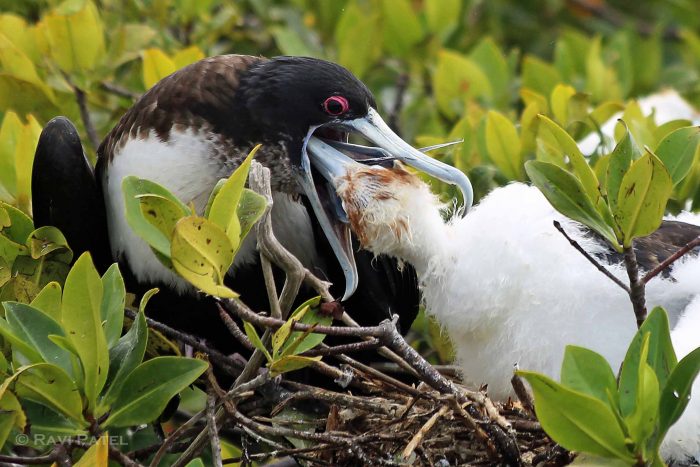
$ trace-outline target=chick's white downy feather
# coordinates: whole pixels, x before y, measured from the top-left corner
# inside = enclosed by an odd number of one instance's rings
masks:
[[[510,381],[515,366],[558,378],[565,346],[571,344],[587,347],[603,355],[616,372],[637,329],[634,314],[627,294],[589,263],[553,226],[554,219],[587,251],[593,255],[607,253],[606,247],[579,224],[569,220],[554,210],[537,188],[517,182],[495,190],[463,218],[444,222],[440,213],[442,206],[424,183],[405,175],[392,178],[385,173],[379,180],[368,174],[377,169],[356,169],[339,183],[338,190],[353,225],[364,247],[376,253],[390,254],[408,262],[416,268],[427,311],[438,319],[451,338],[466,382],[476,387],[487,383],[490,397],[503,399],[511,395]],[[674,344],[680,357],[700,345],[700,299],[692,300],[700,291],[700,260],[689,258],[673,266],[674,281],[658,278],[647,285],[647,304],[664,306],[672,318]],[[674,427],[665,445],[667,455],[700,457],[700,404],[697,396],[680,422]],[[626,283],[626,270],[620,264],[607,266],[611,272]],[[686,214],[685,222],[699,220]],[[695,383],[695,392],[700,394],[700,383]]]

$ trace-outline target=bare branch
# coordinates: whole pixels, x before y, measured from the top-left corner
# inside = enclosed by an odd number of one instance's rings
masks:
[[[643,277],[642,282],[645,284],[669,267],[678,260],[698,246],[700,246],[700,235],[678,250],[657,266],[657,267],[650,271]]]
[[[558,231],[565,237],[574,248],[578,251],[592,264],[601,272],[627,293],[630,294],[630,288],[609,271],[587,252],[574,240],[567,234],[559,222],[555,220],[553,224]]]

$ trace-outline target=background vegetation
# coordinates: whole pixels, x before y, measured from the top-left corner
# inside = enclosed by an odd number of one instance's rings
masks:
[[[687,120],[659,126],[633,99],[669,87],[700,108],[700,17],[696,0],[628,2],[599,0],[487,1],[453,0],[247,0],[94,0],[0,0],[0,199],[19,209],[0,217],[14,219],[31,212],[30,182],[32,157],[41,127],[54,115],[65,115],[78,125],[91,159],[100,140],[138,96],[167,74],[205,56],[226,53],[307,55],[340,62],[365,81],[376,95],[381,114],[408,141],[421,146],[462,138],[465,142],[439,156],[470,174],[478,197],[511,180],[526,180],[525,162],[534,159],[566,166],[560,140],[541,128],[542,113],[576,140],[600,131],[604,122],[620,111],[637,146],[656,150],[665,134],[688,124]],[[65,281],[69,260],[59,248],[47,253],[31,255],[32,239],[62,244],[54,232],[30,235],[31,225],[23,234],[3,232],[12,242],[0,242],[0,297],[30,303],[44,286],[52,280]],[[413,343],[436,363],[449,363],[450,351],[437,326],[421,318],[414,327]],[[674,185],[667,208],[700,207],[700,165],[694,164],[683,181]],[[587,155],[598,179],[603,183],[614,142],[604,138]],[[17,257],[53,266],[48,268],[17,265]],[[449,187],[437,187],[450,197],[453,193]],[[618,139],[627,133],[618,127]]]

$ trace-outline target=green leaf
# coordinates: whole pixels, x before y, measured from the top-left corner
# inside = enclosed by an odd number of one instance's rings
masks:
[[[237,212],[247,178],[251,162],[261,145],[257,145],[250,152],[246,158],[219,189],[213,201],[209,212],[208,219],[224,231],[228,237],[235,251],[240,243],[241,233],[241,226]]]
[[[109,353],[100,313],[103,294],[103,287],[100,277],[93,264],[89,253],[83,253],[76,262],[68,275],[64,288],[62,308],[62,318],[67,338],[78,354],[83,367],[84,379],[84,391],[90,408],[95,408],[97,396],[100,392],[106,380],[109,369]]]
[[[486,118],[486,144],[489,156],[494,163],[504,174],[509,179],[516,180],[521,178],[521,143],[515,125],[507,118],[501,114],[495,111],[488,111]]]
[[[552,113],[559,124],[565,127],[569,122],[569,100],[576,94],[576,90],[572,87],[564,84],[557,84],[553,90],[550,98]]]
[[[417,16],[408,0],[381,0],[380,4],[382,12],[383,37],[385,46],[393,55],[404,56],[408,55],[416,44],[421,41],[424,35],[422,26]]]
[[[224,285],[224,277],[233,261],[234,252],[230,241],[225,232],[212,222],[204,218],[193,216],[188,216],[178,221],[175,228],[171,246],[171,257],[175,270],[183,277],[202,291],[211,295],[227,298],[232,298],[238,295]]]
[[[82,415],[83,403],[78,389],[75,383],[64,370],[57,366],[47,363],[39,363],[23,370],[17,377],[16,392],[19,397],[28,399],[50,408],[72,420],[84,425],[85,421]]]
[[[580,181],[592,203],[596,205],[600,196],[598,182],[592,169],[579,149],[577,144],[567,132],[553,121],[544,115],[539,115],[540,125],[540,131],[548,131],[558,144],[562,150],[569,159],[574,173]]]
[[[652,152],[647,152],[643,157],[634,162],[621,181],[618,197],[618,205],[613,214],[623,236],[623,243],[624,247],[631,247],[633,239],[651,234],[660,226],[668,199],[672,193],[673,185],[672,179],[661,161]]]
[[[622,415],[626,417],[633,411],[636,403],[635,398],[636,397],[640,363],[645,335],[649,335],[648,348],[646,352],[646,361],[654,372],[659,382],[660,387],[664,388],[669,377],[677,363],[676,357],[670,336],[668,317],[664,309],[656,306],[649,314],[646,319],[633,338],[629,346],[620,371],[619,389],[620,397],[620,407]]]
[[[177,68],[173,60],[165,54],[162,50],[155,48],[150,48],[143,51],[143,81],[145,89],[149,89],[163,78],[175,72]]]
[[[34,299],[31,303],[31,306],[42,311],[59,323],[61,322],[61,308],[62,292],[61,285],[57,282],[54,281],[47,284]]]
[[[92,2],[87,1],[79,11],[57,10],[45,16],[44,19],[51,57],[63,71],[68,73],[76,71],[89,71],[94,69],[105,55],[105,47],[103,27],[98,10]]]
[[[469,58],[474,61],[489,78],[493,92],[493,97],[497,104],[501,106],[505,106],[509,103],[511,79],[509,67],[502,50],[491,37],[485,37],[479,41],[469,53]],[[448,4],[446,0],[437,0],[443,5]]]
[[[554,440],[568,450],[586,452],[601,456],[623,459],[632,464],[635,460],[626,447],[625,436],[611,408],[601,400],[567,388],[545,376],[534,372],[518,371],[517,373],[529,382],[534,392],[536,415],[546,433]]]
[[[240,236],[241,242],[247,235],[251,229],[260,218],[264,212],[267,205],[267,202],[265,197],[247,188],[243,190],[238,206],[237,214],[240,225]],[[240,247],[240,243],[235,251],[237,252]]]
[[[454,30],[457,26],[460,18],[461,0],[426,0],[424,3],[428,28],[433,34],[437,35],[444,41]]]
[[[64,336],[64,331],[60,324],[44,313],[28,305],[14,302],[4,302],[3,305],[6,311],[7,322],[15,335],[34,348],[41,356],[44,362],[50,363],[58,366],[65,370],[68,374],[72,373],[71,357],[69,352],[58,346],[49,339],[50,335]]]
[[[11,344],[13,354],[13,358],[20,360],[20,364],[35,363],[42,362],[43,358],[38,351],[28,344],[26,343],[24,339],[16,334],[5,319],[0,318],[0,335]]]
[[[568,345],[565,351],[561,373],[561,384],[568,388],[594,397],[605,403],[609,402],[608,393],[615,394],[617,390],[617,384],[615,376],[610,366],[603,356],[591,350],[579,346]]]
[[[615,234],[611,226],[607,225],[595,207],[591,202],[577,178],[556,165],[545,162],[533,160],[526,163],[525,168],[528,175],[533,184],[539,188],[555,209],[564,215],[584,224],[591,228],[605,238],[614,248],[619,248]]]
[[[335,29],[335,41],[337,48],[338,63],[346,67],[357,76],[361,78],[373,63],[381,52],[382,44],[380,17],[374,10],[360,7],[356,2],[347,3]]]
[[[56,228],[52,226],[43,226],[33,231],[30,235],[26,242],[32,258],[37,259],[44,257],[52,253],[60,252],[60,256],[55,259],[68,263],[73,259],[73,252],[69,247],[67,241],[62,233]]]
[[[100,314],[103,325],[108,347],[111,348],[119,339],[121,335],[123,324],[126,291],[123,278],[119,270],[118,264],[115,263],[109,267],[101,279],[103,287],[103,295],[100,310]]]
[[[532,55],[528,55],[524,57],[522,64],[522,86],[545,96],[549,96],[557,83],[561,82],[560,76],[557,70],[551,65]]]
[[[273,361],[272,357],[266,347],[265,347],[253,325],[246,321],[243,321],[244,328],[246,335],[254,347],[263,353],[266,357],[268,361]]]
[[[15,428],[21,432],[24,431],[27,423],[27,419],[20,403],[16,396],[11,391],[6,391],[0,400],[0,449],[4,446],[13,428]]]
[[[0,207],[5,210],[10,221],[10,226],[2,229],[3,234],[12,241],[23,246],[26,243],[29,237],[34,230],[33,220],[20,210],[6,203],[0,203]]]
[[[627,172],[632,162],[640,157],[641,152],[632,137],[623,121],[620,121],[625,128],[625,134],[622,140],[618,142],[610,157],[608,165],[606,181],[606,189],[608,201],[611,209],[615,210],[617,206],[618,195],[621,183],[624,176]]]
[[[686,407],[690,399],[691,390],[694,381],[700,373],[700,347],[685,356],[672,371],[666,383],[663,387],[660,399],[659,411],[658,438],[659,442],[663,439],[669,428],[679,419]]]
[[[141,195],[158,195],[171,201],[177,205],[182,213],[181,217],[191,214],[189,209],[176,197],[165,188],[153,182],[133,176],[126,176],[122,182],[122,188],[125,202],[126,218],[129,225],[137,235],[138,235],[156,251],[166,257],[170,258],[170,237],[165,234],[160,228],[152,223],[145,217],[141,207]]]
[[[150,289],[144,293],[139,304],[139,312],[144,313],[147,305],[151,298],[160,291],[158,288],[152,288]]]
[[[655,153],[669,172],[675,186],[688,174],[692,166],[693,162],[700,152],[700,127],[695,126],[677,129],[664,137],[656,148]]]
[[[121,427],[132,426],[150,422],[156,419],[162,412],[170,399],[194,382],[206,369],[208,364],[201,360],[179,357],[164,356],[154,358],[139,365],[125,380],[108,418],[103,424],[104,427]]]
[[[273,375],[277,375],[307,367],[316,362],[321,360],[322,356],[308,357],[296,355],[286,355],[270,363],[270,370]]]
[[[272,341],[273,359],[276,359],[279,354],[278,351],[287,340],[291,332],[293,324],[297,321],[298,317],[293,315],[276,331],[272,334]],[[301,310],[301,315],[302,317],[309,308],[307,306]]]
[[[101,401],[101,404],[109,404],[114,401],[120,390],[123,383],[126,378],[143,360],[148,339],[148,330],[144,312],[139,312],[131,327],[127,333],[119,339],[118,343],[114,347],[110,349],[110,369],[105,386],[108,388]]]
[[[450,118],[456,117],[462,113],[466,102],[475,97],[485,98],[487,101],[491,100],[493,93],[489,79],[479,66],[470,59],[456,52],[443,49],[438,52],[438,60],[437,67],[433,76],[433,84],[435,96],[439,110]]]
[[[291,352],[295,354],[300,354],[317,346],[325,339],[325,335],[316,333],[306,333],[299,331],[292,331],[286,344],[282,348],[280,354],[285,355]],[[294,314],[299,317],[299,323],[310,325],[330,326],[333,320],[332,316],[328,316],[320,313],[318,307],[320,303],[320,297],[315,297],[308,300],[298,307]],[[296,315],[307,306],[308,310],[302,315]]]
[[[636,393],[634,399],[634,407],[630,414],[624,418],[630,436],[637,446],[645,446],[648,439],[653,433],[655,428],[658,415],[660,389],[658,380],[652,368],[647,362],[649,350],[650,333],[644,333],[637,372],[637,378]]]

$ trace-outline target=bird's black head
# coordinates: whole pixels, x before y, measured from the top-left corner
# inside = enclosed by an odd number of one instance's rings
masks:
[[[370,108],[376,108],[374,97],[367,87],[349,71],[343,67],[334,63],[314,58],[281,56],[261,62],[250,70],[242,80],[241,89],[245,88],[244,103],[249,116],[257,125],[266,129],[266,134],[275,133],[298,144],[306,137],[310,128],[354,119],[366,116]],[[299,151],[289,151],[294,162],[298,162]]]
[[[252,67],[241,80],[239,92],[250,127],[258,131],[263,143],[285,141],[287,151],[298,185],[311,203],[317,218],[338,258],[346,278],[345,299],[350,296],[357,285],[357,272],[353,254],[348,219],[333,186],[334,176],[345,173],[342,166],[349,160],[361,160],[366,163],[397,159],[449,183],[458,184],[465,195],[465,204],[471,204],[471,184],[462,172],[427,156],[409,145],[392,131],[377,112],[374,97],[364,84],[343,67],[327,61],[303,57],[278,57],[270,60],[263,60]],[[346,144],[348,133],[357,133],[377,146],[369,147]]]

